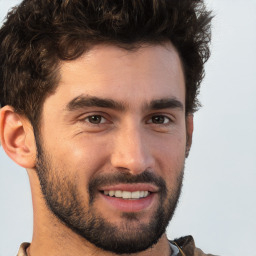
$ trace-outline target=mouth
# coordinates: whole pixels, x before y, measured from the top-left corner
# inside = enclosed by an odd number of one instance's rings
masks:
[[[99,191],[103,200],[102,203],[106,206],[115,211],[124,212],[139,212],[148,209],[157,202],[157,195],[159,190],[156,186],[149,184],[140,184],[121,184],[108,186],[100,188]]]
[[[148,197],[151,193],[152,192],[146,191],[136,191],[130,192],[132,191],[113,190],[107,191],[109,190],[105,190],[100,192],[102,193],[106,196],[118,198],[121,198],[127,200],[134,200]]]

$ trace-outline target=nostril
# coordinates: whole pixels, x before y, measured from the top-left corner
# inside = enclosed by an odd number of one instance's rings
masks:
[[[113,167],[134,174],[140,173],[147,169],[151,168],[152,170],[154,161],[153,156],[151,155],[149,147],[147,146],[146,139],[142,133],[140,127],[134,126],[132,129],[130,124],[126,130],[122,129],[122,133],[120,130],[115,139],[114,146],[111,157],[111,163]]]

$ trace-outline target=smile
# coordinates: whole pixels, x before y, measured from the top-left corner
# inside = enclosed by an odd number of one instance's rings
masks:
[[[135,192],[127,191],[115,190],[111,190],[109,191],[105,190],[103,191],[104,195],[112,197],[127,199],[137,199],[144,198],[150,195],[150,192],[148,191],[133,191]]]
[[[127,184],[122,183],[118,184],[113,184],[100,187],[97,189],[100,193],[102,201],[101,202],[101,206],[107,207],[111,209],[111,211],[126,212],[138,212],[143,211],[150,208],[154,204],[156,204],[159,197],[158,196],[159,189],[156,185],[148,183],[135,183]]]

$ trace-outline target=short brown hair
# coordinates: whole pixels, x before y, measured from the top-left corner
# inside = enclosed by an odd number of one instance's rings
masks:
[[[10,11],[0,31],[0,106],[11,105],[18,113],[26,115],[34,126],[38,124],[43,103],[46,97],[55,90],[58,84],[58,65],[60,61],[76,59],[96,44],[108,43],[129,49],[144,43],[155,44],[171,41],[177,50],[183,63],[186,86],[186,113],[193,113],[199,106],[197,96],[204,73],[203,65],[209,58],[210,27],[211,13],[206,10],[202,0],[65,0],[24,0],[21,4]]]

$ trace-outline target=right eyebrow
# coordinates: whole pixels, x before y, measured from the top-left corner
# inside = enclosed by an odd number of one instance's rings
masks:
[[[101,98],[93,96],[90,96],[80,95],[69,102],[66,107],[66,110],[70,111],[74,111],[82,108],[89,107],[97,107],[115,109],[115,110],[124,111],[125,109],[125,105],[120,102],[115,101],[111,99],[105,98]]]
[[[150,102],[149,106],[145,106],[148,108],[153,110],[166,109],[175,109],[184,110],[184,106],[181,101],[175,98],[164,98],[160,99],[154,100]]]

